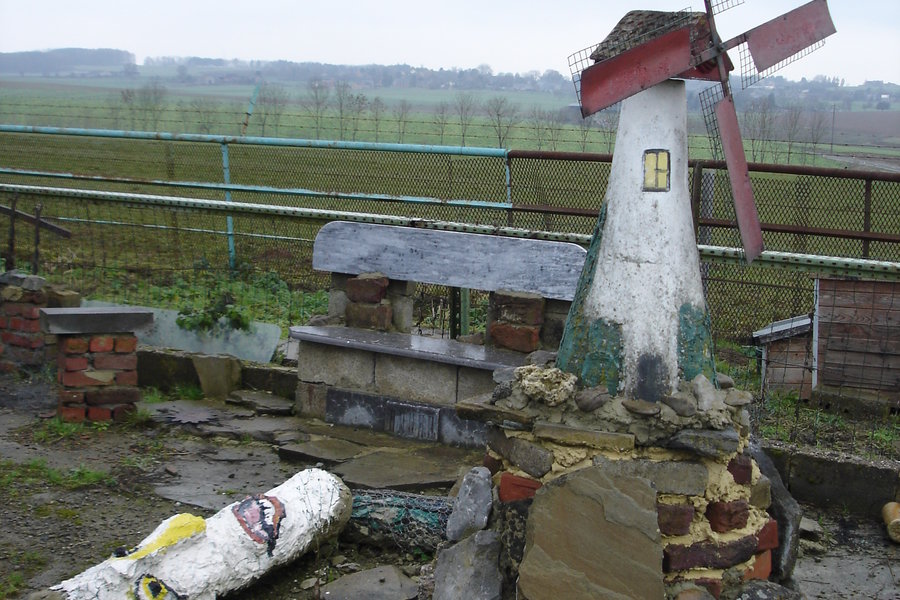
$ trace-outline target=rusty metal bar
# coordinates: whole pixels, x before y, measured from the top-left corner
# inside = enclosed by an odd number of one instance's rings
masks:
[[[855,231],[833,229],[770,223],[762,223],[762,231],[781,233],[796,234],[877,242],[900,243],[900,234],[893,234],[865,231],[861,232]],[[701,218],[700,225],[721,228],[735,228],[735,223],[730,220],[723,219]]]
[[[22,211],[15,210],[15,217],[22,220],[27,223],[32,224],[39,223],[40,227],[63,238],[69,239],[72,235],[70,231],[64,228],[54,224],[44,219],[38,219]],[[13,215],[13,208],[2,205],[0,205],[0,213],[8,215]]]

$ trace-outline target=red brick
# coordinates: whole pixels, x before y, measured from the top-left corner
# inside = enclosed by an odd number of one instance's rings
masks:
[[[757,541],[755,536],[746,536],[733,541],[718,544],[714,542],[699,542],[688,546],[675,544],[670,544],[664,547],[664,559],[663,566],[666,573],[698,568],[726,569],[747,561],[752,557],[755,551]]]
[[[3,304],[3,309],[8,316],[20,316],[29,319],[39,319],[40,315],[40,307],[33,305],[35,304],[16,302],[11,302]]]
[[[61,383],[65,387],[72,388],[76,388],[113,385],[115,381],[115,374],[109,371],[73,371],[62,373]]]
[[[94,366],[97,369],[109,369],[125,371],[134,370],[137,368],[137,355],[132,353],[124,354],[97,353],[93,356]]]
[[[1,315],[0,316],[0,329],[6,329],[8,326],[8,317]]]
[[[136,408],[134,404],[123,404],[114,407],[112,413],[113,411],[113,420],[116,422],[121,422],[126,420],[128,416],[136,411]]]
[[[377,304],[353,303],[347,304],[345,315],[347,326],[385,331],[390,329],[392,323],[393,313],[391,305],[386,303]]]
[[[752,461],[750,456],[741,454],[734,457],[729,463],[727,467],[728,471],[732,474],[735,483],[743,485],[747,485],[751,483],[752,475]]]
[[[89,366],[89,360],[87,356],[77,356],[74,355],[70,356],[65,356],[62,365],[64,371],[79,371],[86,370]]]
[[[62,336],[60,347],[62,352],[68,354],[82,354],[88,352],[89,348],[89,339],[85,337],[71,336]]]
[[[763,552],[757,553],[755,561],[752,567],[745,572],[744,576],[744,580],[756,579],[767,580],[771,574],[772,568],[772,550],[766,550]]]
[[[64,422],[83,422],[86,417],[86,408],[83,406],[58,406],[57,410],[57,414]]]
[[[505,471],[500,478],[500,483],[498,493],[500,501],[504,502],[508,502],[525,499],[532,498],[537,490],[542,486],[541,482],[535,480],[514,475]]]
[[[383,276],[370,274],[364,274],[357,277],[348,279],[346,283],[346,292],[348,299],[352,302],[356,302],[376,304],[385,298],[389,283],[388,278]]]
[[[8,345],[33,349],[43,347],[44,343],[44,339],[42,335],[38,333],[13,333],[10,331],[5,331],[0,334],[0,339]]]
[[[82,391],[61,389],[58,393],[58,401],[59,405],[71,406],[72,405],[79,405],[83,406],[85,402],[85,393]]]
[[[662,535],[673,536],[684,535],[688,533],[693,519],[695,510],[693,506],[688,504],[667,504],[657,503],[658,521],[658,526]]]
[[[113,420],[113,412],[110,408],[102,406],[91,406],[87,408],[87,419],[96,422],[107,422]]]
[[[491,293],[490,303],[493,308],[496,320],[513,324],[540,325],[544,322],[544,313],[545,301],[543,297],[535,294],[501,291]]]
[[[778,528],[776,520],[770,519],[757,534],[758,543],[757,548],[758,552],[775,549],[779,546]]]
[[[538,349],[540,328],[536,326],[516,325],[495,321],[490,324],[490,335],[494,345],[522,352],[532,352]]]
[[[110,352],[114,350],[115,339],[111,336],[105,335],[98,335],[90,338],[89,347],[89,352]]]
[[[502,460],[499,459],[485,452],[482,465],[490,471],[491,475],[495,475],[497,473],[502,469],[503,465]]]
[[[140,391],[137,387],[108,387],[104,388],[90,389],[85,392],[85,403],[90,406],[128,404],[132,404],[141,400]]]
[[[36,333],[41,331],[40,321],[36,319],[31,319],[20,317],[11,317],[9,321],[9,329],[19,331],[30,333]]]
[[[131,335],[127,336],[118,336],[115,338],[114,351],[117,353],[127,353],[134,352],[136,349],[138,340],[136,336]]]
[[[136,370],[130,371],[123,371],[116,374],[115,380],[117,385],[126,386],[138,386],[138,374]]]
[[[706,516],[710,523],[712,529],[718,533],[722,533],[746,526],[749,515],[749,503],[745,500],[738,500],[729,502],[711,502],[707,507]]]

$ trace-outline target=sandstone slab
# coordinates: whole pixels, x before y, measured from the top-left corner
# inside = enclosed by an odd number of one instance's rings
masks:
[[[527,599],[564,598],[571,600],[606,598],[662,598],[665,594],[662,572],[662,548],[657,527],[656,492],[647,479],[605,473],[602,469],[593,467],[574,472],[542,487],[535,496],[527,526],[525,554],[519,569],[519,591]]]

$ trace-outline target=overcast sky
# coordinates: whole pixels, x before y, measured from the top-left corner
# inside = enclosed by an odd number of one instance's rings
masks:
[[[679,10],[689,6],[681,0],[639,0],[624,2],[605,0],[447,0],[440,2],[401,0],[362,1],[242,0],[0,0],[0,52],[49,49],[62,47],[113,48],[131,51],[140,63],[147,57],[180,56],[323,62],[337,64],[407,64],[432,68],[472,68],[487,63],[495,73],[553,69],[568,75],[568,55],[602,40],[623,14],[631,9]],[[780,72],[791,80],[820,75],[840,76],[853,86],[875,78],[900,84],[900,0],[831,0],[830,9],[837,31],[821,49]],[[721,36],[730,37],[804,3],[800,0],[750,0],[717,16]],[[702,1],[694,0],[691,9],[702,10]]]

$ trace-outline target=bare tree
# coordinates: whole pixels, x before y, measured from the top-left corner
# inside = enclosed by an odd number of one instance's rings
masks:
[[[615,136],[618,126],[620,113],[619,112],[619,105],[614,105],[597,113],[597,118],[599,121],[599,128],[606,133],[607,145],[607,153],[612,153]]]
[[[315,138],[320,139],[323,119],[328,107],[329,90],[326,84],[320,79],[311,79],[307,85],[307,94],[303,104],[305,111],[312,117],[315,131]]]
[[[771,142],[774,126],[774,114],[771,103],[765,98],[752,100],[743,116],[744,139],[749,141],[751,162],[765,162],[766,152],[767,147]]]
[[[350,111],[351,97],[352,95],[350,85],[347,81],[338,81],[335,85],[335,106],[337,113],[339,124],[339,140],[344,140],[346,124],[346,119]]]
[[[397,122],[398,136],[398,142],[402,143],[405,137],[409,116],[411,109],[411,104],[406,99],[402,99],[393,109],[392,112],[394,117]]]
[[[470,93],[458,92],[454,99],[454,109],[459,122],[461,141],[462,146],[466,146],[466,137],[467,131],[474,117],[475,112],[477,108],[477,102]]]
[[[215,119],[219,112],[219,102],[211,98],[205,97],[193,98],[189,105],[190,110],[196,113],[198,127],[202,133],[210,134],[212,132]]]
[[[275,131],[275,135],[278,136],[278,129],[280,121],[289,100],[289,94],[285,88],[281,85],[264,82],[261,86],[258,97],[257,104],[257,114],[262,127],[261,135],[266,136],[265,132],[266,124],[270,121]]]
[[[543,145],[547,134],[548,122],[548,113],[535,104],[530,110],[527,121],[533,131],[534,139],[537,145],[538,150],[543,149]]]
[[[375,97],[371,103],[370,109],[372,114],[375,142],[379,142],[379,136],[380,124],[385,112],[386,108],[385,104],[380,97]]]
[[[588,143],[589,134],[593,128],[594,123],[593,114],[583,118],[578,123],[578,128],[580,147],[582,152],[586,152]]]
[[[794,102],[789,105],[782,116],[782,123],[781,130],[787,146],[787,163],[790,165],[794,143],[798,141],[801,127],[803,113],[803,109],[800,103]]]
[[[547,139],[551,151],[555,151],[558,150],[559,143],[563,129],[563,125],[564,121],[562,111],[548,111],[547,114],[548,119],[547,124]]]
[[[828,128],[829,120],[829,115],[823,111],[815,111],[810,116],[808,120],[808,141],[812,144],[813,154],[817,153],[817,147],[825,137]]]
[[[369,106],[369,102],[365,94],[356,94],[351,96],[350,102],[351,124],[351,131],[352,133],[351,140],[356,141],[361,119],[363,119],[365,112]]]
[[[437,126],[439,134],[440,144],[443,145],[445,132],[449,121],[449,105],[445,102],[441,101],[437,106],[433,115],[433,123]]]
[[[516,126],[520,120],[518,106],[512,103],[504,96],[494,96],[486,101],[484,109],[493,128],[498,138],[498,148],[506,148],[509,135],[512,128]]]
[[[155,78],[137,90],[134,96],[134,105],[142,118],[143,125],[153,131],[157,131],[165,108],[165,100],[167,93],[167,89],[161,82],[160,78]]]

